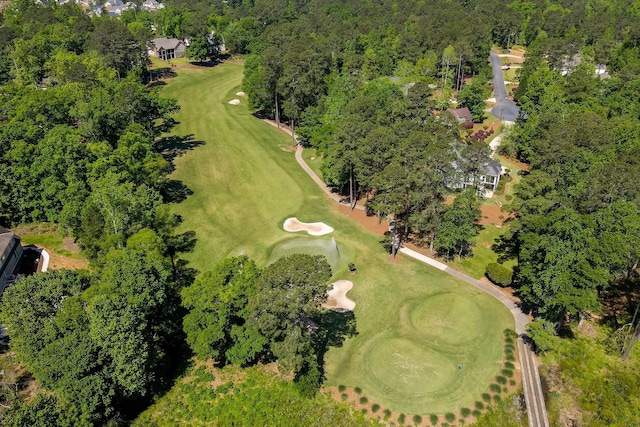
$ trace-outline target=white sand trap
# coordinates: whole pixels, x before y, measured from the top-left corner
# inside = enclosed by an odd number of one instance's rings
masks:
[[[346,297],[346,293],[353,288],[353,282],[346,280],[340,280],[333,283],[333,288],[327,292],[328,297],[326,302],[322,306],[330,309],[347,310],[352,311],[357,303]]]
[[[237,105],[240,104],[240,100],[238,99],[233,99],[228,102],[228,103],[233,105]]]
[[[327,234],[332,232],[335,230],[333,228],[322,222],[308,223],[300,222],[296,217],[286,219],[283,225],[284,230],[290,232],[307,231],[309,235],[315,236],[319,236]]]
[[[245,96],[245,93],[241,91],[239,92],[237,92],[236,95],[239,96]]]

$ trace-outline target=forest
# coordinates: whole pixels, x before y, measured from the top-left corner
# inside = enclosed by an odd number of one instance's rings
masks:
[[[553,374],[590,393],[578,396],[584,425],[613,425],[638,418],[637,369],[606,361],[630,348],[636,335],[621,348],[614,331],[631,321],[640,298],[640,46],[640,7],[629,0],[504,1],[453,0],[399,1],[313,0],[167,0],[165,8],[153,13],[130,10],[118,18],[88,15],[75,5],[15,0],[0,15],[0,226],[43,221],[57,223],[76,240],[91,263],[91,271],[62,271],[26,279],[3,294],[0,318],[11,334],[11,348],[46,391],[26,404],[3,383],[1,421],[7,425],[125,425],[172,385],[176,367],[193,355],[243,366],[277,358],[294,374],[297,391],[312,396],[322,381],[322,342],[304,341],[305,331],[323,324],[316,309],[332,271],[321,260],[303,256],[262,269],[246,258],[224,259],[211,271],[198,274],[179,257],[194,245],[193,233],[175,234],[180,218],[170,214],[166,204],[179,200],[184,189],[171,178],[173,146],[163,134],[171,130],[178,103],[160,96],[147,66],[146,43],[155,36],[203,39],[211,30],[223,37],[228,51],[245,59],[244,88],[257,115],[285,122],[298,134],[301,144],[315,149],[323,159],[323,177],[352,204],[365,197],[369,212],[396,223],[387,244],[392,252],[408,240],[448,259],[473,255],[480,201],[474,191],[455,192],[448,187],[461,174],[474,176],[491,152],[483,141],[473,143],[444,111],[454,95],[482,123],[484,100],[490,96],[488,57],[492,47],[526,46],[527,52],[514,96],[521,114],[504,138],[500,151],[529,165],[508,209],[514,217],[496,250],[503,261],[516,259],[510,284],[536,319],[529,332],[541,352],[549,354],[549,379]],[[599,336],[584,342],[569,339],[588,319],[599,319]],[[588,363],[601,373],[587,381],[576,365],[580,352],[599,355]],[[308,280],[302,295],[283,294],[277,280]],[[613,378],[601,399],[592,395],[606,377]],[[286,301],[314,301],[302,311],[293,311]],[[195,42],[189,53],[199,62],[207,59]],[[604,63],[611,78],[595,77],[595,66]],[[266,297],[283,303],[269,306]]]

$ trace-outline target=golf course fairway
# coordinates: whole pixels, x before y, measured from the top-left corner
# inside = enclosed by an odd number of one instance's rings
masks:
[[[400,261],[392,262],[380,243],[381,238],[339,212],[337,204],[328,198],[296,163],[290,137],[251,115],[245,96],[240,95],[243,65],[240,61],[230,61],[211,67],[182,66],[178,68],[177,76],[167,80],[161,92],[163,96],[177,99],[182,110],[174,116],[178,123],[171,134],[176,138],[175,149],[180,153],[174,160],[176,168],[171,178],[182,182],[192,193],[185,200],[172,205],[172,211],[184,218],[178,232],[195,231],[197,240],[194,252],[181,255],[200,272],[209,270],[224,257],[246,254],[261,266],[296,251],[326,255],[332,266],[335,280],[348,279],[355,284],[347,296],[357,303],[354,311],[357,333],[329,350],[325,357],[325,385],[360,387],[363,396],[389,410],[409,414],[440,414],[471,406],[494,380],[503,360],[503,330],[514,327],[511,315],[498,301],[465,283],[435,269],[401,256]],[[305,222],[324,222],[335,230],[331,234],[317,237],[283,231],[282,224],[290,216]],[[357,268],[356,275],[350,275],[347,266],[351,261]],[[239,105],[228,104],[231,99],[239,99]]]

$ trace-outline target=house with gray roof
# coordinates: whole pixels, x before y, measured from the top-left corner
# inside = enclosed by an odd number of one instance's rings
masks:
[[[465,173],[462,166],[469,161],[463,158],[461,147],[458,143],[452,143],[457,159],[452,162],[452,167],[455,172],[454,178],[445,184],[452,189],[461,189],[471,187],[476,187],[478,195],[485,197],[492,197],[498,186],[502,172],[502,166],[498,161],[488,158],[479,165],[476,170],[477,172],[471,175]]]
[[[22,255],[21,239],[14,233],[0,226],[0,294],[6,286],[12,283],[15,279],[14,273]]]
[[[185,43],[181,40],[174,38],[157,38],[152,40],[151,40],[148,52],[149,55],[163,60],[169,60],[185,56],[186,50]]]

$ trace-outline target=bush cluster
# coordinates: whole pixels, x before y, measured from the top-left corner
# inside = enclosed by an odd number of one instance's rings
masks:
[[[512,271],[500,264],[496,263],[489,263],[486,268],[486,276],[494,283],[502,287],[506,287],[511,285],[512,279]]]

